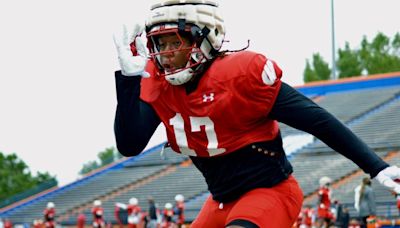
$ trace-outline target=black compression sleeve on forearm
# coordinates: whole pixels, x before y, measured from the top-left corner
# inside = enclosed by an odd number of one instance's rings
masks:
[[[144,149],[160,122],[160,120],[150,105],[140,100],[140,85],[141,77],[131,77],[123,76],[119,70],[115,74],[117,97],[117,106],[114,124],[114,130],[118,151],[125,156],[133,156],[139,154]]]
[[[270,113],[270,117],[297,129],[310,133],[318,138],[330,147],[341,154],[350,159],[360,167],[364,172],[369,173],[371,177],[375,177],[379,171],[388,166],[389,165],[385,162],[370,149],[367,145],[336,118],[331,114],[300,93],[296,90],[285,83],[283,83],[276,101]]]

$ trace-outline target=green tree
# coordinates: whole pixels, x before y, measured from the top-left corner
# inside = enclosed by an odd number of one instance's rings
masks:
[[[399,33],[396,34],[392,42],[391,42],[389,37],[379,32],[370,44],[365,36],[364,37],[361,43],[360,57],[364,68],[370,74],[374,74],[391,72],[400,71],[400,54],[399,56],[400,48],[400,37]]]
[[[55,180],[55,178],[45,171],[45,173],[37,172],[36,176],[32,176],[31,172],[25,162],[18,158],[16,154],[4,155],[1,151],[0,154],[0,201],[17,194],[21,193],[34,187],[37,185],[47,182],[51,180]]]
[[[392,44],[393,52],[392,50],[392,55],[398,56],[399,58],[400,54],[400,33],[396,33],[393,39]]]
[[[111,163],[121,158],[122,157],[118,151],[113,147],[109,147],[111,148],[106,148],[105,150],[98,153],[97,157],[99,158],[99,162],[95,161],[90,161],[84,164],[82,168],[79,173],[80,174],[82,175],[90,172],[96,169]]]
[[[337,51],[339,52],[337,63],[339,74],[339,78],[342,78],[354,76],[360,76],[364,71],[368,74],[375,74],[400,71],[400,33],[396,33],[392,40],[382,33],[378,33],[370,43],[365,36],[364,36],[360,44],[360,49],[351,49],[347,41],[344,48]],[[328,65],[323,60],[318,53],[313,55],[313,62],[311,65],[307,60],[304,72],[304,82],[316,81],[321,80],[325,80],[329,78],[330,72]]]
[[[307,58],[306,63],[306,69],[305,67],[303,78],[305,82],[317,81],[321,80],[325,80],[329,79],[331,72],[330,68],[329,70],[329,65],[327,64],[319,53],[313,54],[313,56],[312,67]]]
[[[86,163],[85,163],[79,173],[79,174],[83,175],[88,173],[100,167],[100,165],[96,162],[98,161],[90,161]]]
[[[100,159],[102,167],[103,166],[109,164],[115,161],[116,160],[116,156],[115,149],[112,147],[108,148],[107,148],[103,151],[98,154],[99,159]]]
[[[317,81],[318,79],[318,77],[316,73],[311,67],[308,58],[306,61],[306,67],[304,71],[304,82],[308,82]]]
[[[339,71],[339,78],[344,78],[353,76],[357,75],[357,76],[361,75],[362,71],[362,65],[361,61],[359,57],[359,52],[354,50],[350,49],[350,46],[348,42],[346,42],[344,50],[340,49],[339,50],[339,57],[337,62],[337,66]]]

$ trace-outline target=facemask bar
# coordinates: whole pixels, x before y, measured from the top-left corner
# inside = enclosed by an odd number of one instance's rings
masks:
[[[176,25],[170,24],[168,25],[164,25],[156,26],[155,29],[150,30],[147,34],[148,40],[148,47],[150,51],[150,55],[157,64],[159,71],[159,75],[164,76],[177,73],[186,69],[191,68],[194,70],[202,63],[206,62],[208,60],[202,52],[198,46],[200,42],[192,34],[192,29],[190,25],[186,26],[185,27],[184,31],[179,31],[178,26]],[[161,63],[161,56],[166,56],[170,55],[175,52],[179,52],[182,51],[189,51],[187,58],[188,60],[184,67],[177,69],[164,69]],[[172,50],[166,50],[164,51],[160,50],[158,39],[161,35],[167,35],[172,34],[177,36],[180,41],[180,46]],[[187,35],[192,43],[190,46],[186,47],[183,39],[182,38],[183,35]]]

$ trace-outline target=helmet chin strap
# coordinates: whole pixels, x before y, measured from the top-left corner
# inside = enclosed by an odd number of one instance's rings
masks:
[[[170,84],[175,85],[181,85],[186,83],[192,79],[194,72],[194,71],[190,66],[190,60],[189,60],[186,65],[187,69],[182,70],[175,73],[169,74],[166,76],[165,77],[165,78]],[[193,52],[191,55],[191,58],[197,62],[201,59],[204,63],[204,59],[201,58],[197,52]]]
[[[201,63],[194,67],[189,67],[191,65],[189,60],[187,66],[184,70],[179,71],[175,73],[167,74],[164,78],[172,85],[181,85],[186,83],[199,77],[208,67],[213,61],[214,60],[207,61],[203,61],[207,59],[203,57],[202,56],[202,61],[198,61],[201,62]],[[192,53],[192,57],[193,59],[193,55],[197,53]]]
[[[193,76],[193,70],[190,68],[186,68],[188,69],[185,69],[176,73],[165,76],[165,78],[170,84],[175,85],[181,85],[191,80]]]

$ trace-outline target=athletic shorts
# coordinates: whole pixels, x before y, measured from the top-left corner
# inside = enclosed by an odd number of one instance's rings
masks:
[[[208,197],[201,210],[194,222],[192,223],[191,228],[222,228],[234,220],[246,220],[251,222],[262,228],[290,228],[297,219],[300,212],[303,200],[303,194],[298,183],[292,175],[288,179],[271,188],[259,188],[249,191],[233,202],[225,203],[223,204],[213,200],[211,196]]]

